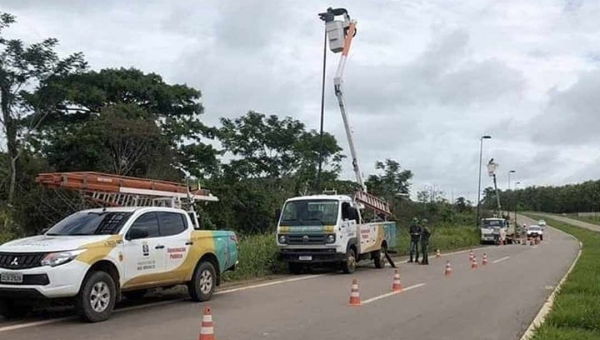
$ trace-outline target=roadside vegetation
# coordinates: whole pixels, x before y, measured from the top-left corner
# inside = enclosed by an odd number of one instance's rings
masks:
[[[537,330],[533,338],[535,340],[568,340],[572,339],[583,340],[596,340],[600,338],[600,233],[570,225],[553,219],[545,218],[549,225],[564,231],[574,236],[582,242],[583,250],[578,262],[557,294],[552,310],[547,317],[544,324]],[[543,218],[534,214],[526,214],[535,219]]]
[[[567,214],[567,217],[570,218],[578,220],[584,222],[600,225],[600,213],[591,215],[584,215],[580,216],[576,213],[574,214]]]

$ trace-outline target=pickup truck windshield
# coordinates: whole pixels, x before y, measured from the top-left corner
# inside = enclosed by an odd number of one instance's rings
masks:
[[[338,215],[339,201],[335,200],[301,200],[299,201],[291,201],[286,203],[283,210],[280,226],[322,225],[334,225],[337,223]]]
[[[55,225],[45,234],[49,236],[61,236],[84,235],[110,235],[117,234],[131,215],[131,212],[78,212],[66,218]]]

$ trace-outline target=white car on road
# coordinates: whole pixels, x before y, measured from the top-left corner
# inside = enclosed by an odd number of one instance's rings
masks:
[[[543,230],[541,226],[537,225],[530,225],[532,226],[527,227],[526,231],[528,240],[530,238],[534,238],[539,237],[541,241],[542,239],[543,241]]]

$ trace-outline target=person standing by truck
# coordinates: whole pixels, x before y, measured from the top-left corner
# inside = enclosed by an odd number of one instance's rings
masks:
[[[429,265],[428,258],[428,252],[429,240],[431,235],[431,231],[427,225],[427,219],[423,219],[422,222],[422,231],[420,240],[421,244],[422,258],[421,264],[424,265]]]
[[[415,216],[412,220],[409,230],[410,236],[410,255],[409,264],[414,262],[419,263],[419,244],[422,231],[421,227],[420,227],[418,219]],[[415,261],[413,261],[413,254],[415,257]]]

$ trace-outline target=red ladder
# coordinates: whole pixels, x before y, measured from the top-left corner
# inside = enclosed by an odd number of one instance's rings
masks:
[[[88,199],[103,205],[112,206],[181,206],[182,200],[188,200],[192,202],[196,200],[203,201],[218,201],[218,198],[205,189],[193,189],[181,183],[146,179],[93,172],[66,172],[62,173],[41,173],[35,180],[42,185],[51,188],[61,188],[78,191]]]
[[[359,202],[368,207],[375,210],[380,213],[390,216],[392,215],[391,210],[389,204],[383,199],[367,193],[363,191],[356,191],[354,198],[357,202]]]

